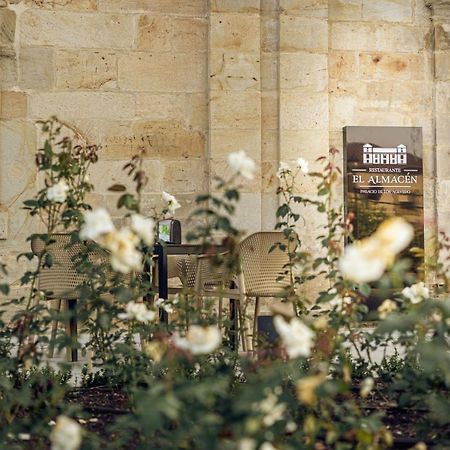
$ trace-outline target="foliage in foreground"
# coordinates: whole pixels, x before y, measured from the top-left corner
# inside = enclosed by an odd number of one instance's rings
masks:
[[[256,351],[242,355],[232,348],[237,334],[230,319],[219,325],[215,299],[199,298],[189,289],[173,299],[153,301],[151,273],[141,276],[136,272],[153,263],[150,249],[156,243],[156,221],[175,212],[179,204],[173,196],[163,192],[163,203],[154,207],[150,218],[142,216],[141,193],[147,181],[140,154],[125,167],[135,182],[136,193],[125,192],[124,186],[114,185],[111,190],[121,193],[117,203],[125,210],[126,224],[117,229],[105,210],[91,210],[84,197],[93,188],[86,179],[87,169],[97,158],[98,148],[79,141],[79,137],[60,138],[64,126],[54,119],[41,124],[47,139],[36,160],[38,169],[45,177],[47,186],[25,205],[33,216],[42,218],[46,232],[31,237],[45,243],[38,255],[28,253],[22,256],[36,261],[36,271],[25,273],[22,282],[29,287],[29,296],[4,302],[1,319],[12,304],[19,309],[11,320],[0,322],[0,442],[2,447],[68,449],[127,448],[264,450],[283,449],[382,449],[391,447],[394,435],[383,424],[384,409],[373,408],[374,398],[384,398],[386,406],[398,405],[422,411],[424,419],[417,427],[417,440],[430,438],[430,431],[439,430],[439,444],[449,446],[449,410],[450,355],[449,350],[450,302],[444,298],[431,298],[427,289],[412,273],[407,259],[395,259],[412,239],[410,226],[399,217],[384,223],[371,237],[351,245],[342,256],[342,238],[352,239],[349,223],[334,206],[333,187],[340,174],[333,160],[336,151],[318,162],[324,164],[324,171],[309,173],[307,163],[300,158],[295,168],[282,163],[279,171],[281,204],[277,212],[277,227],[284,235],[278,246],[287,253],[289,262],[278,276],[287,287],[278,302],[289,306],[277,312],[274,323],[280,337],[275,343],[261,342]],[[72,311],[58,312],[50,308],[37,283],[39,272],[54,265],[50,250],[57,230],[71,233],[71,244],[81,250],[74,263],[86,281],[79,287],[78,318],[88,341],[82,345],[59,332],[55,344],[60,351],[74,345],[90,359],[81,380],[84,387],[99,387],[124,394],[126,406],[99,433],[94,420],[106,413],[91,408],[91,413],[71,401],[70,372],[51,370],[44,359],[52,319],[69,320]],[[217,195],[200,195],[192,217],[197,225],[190,237],[203,244],[205,253],[214,254],[216,246],[229,250],[220,258],[214,258],[215,269],[237,270],[239,233],[231,220],[240,196],[240,183],[253,176],[254,163],[241,152],[230,155],[231,179],[217,179]],[[298,225],[314,208],[324,215],[324,225],[317,235],[322,251],[316,256],[305,250]],[[379,308],[376,329],[363,328],[367,311],[365,301],[374,287],[386,298]],[[297,185],[299,176],[317,179],[317,196],[303,196]],[[328,287],[315,300],[308,297],[306,285],[325,280]],[[158,321],[161,308],[170,314],[170,324]],[[442,280],[447,281],[446,266],[436,267]],[[6,282],[0,286],[2,294],[9,294]]]

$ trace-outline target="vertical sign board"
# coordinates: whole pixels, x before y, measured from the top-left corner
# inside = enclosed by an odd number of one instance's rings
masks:
[[[354,213],[353,222],[354,238],[360,239],[373,233],[381,222],[392,216],[401,216],[414,226],[415,236],[410,247],[424,247],[423,184],[422,143],[422,129],[418,127],[379,127],[349,126],[344,128],[344,196],[345,214]],[[413,265],[417,267],[423,261],[415,260]]]

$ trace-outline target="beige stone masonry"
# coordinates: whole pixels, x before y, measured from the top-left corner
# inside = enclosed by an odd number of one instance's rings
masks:
[[[61,9],[70,10],[89,11],[93,11],[97,10],[97,0],[25,0],[25,4],[30,7],[46,9]]]
[[[175,14],[193,16],[199,16],[207,14],[207,1],[203,0],[98,0],[98,8],[100,11],[115,12],[151,12],[165,14]]]
[[[27,99],[26,94],[22,92],[10,91],[0,91],[0,119],[8,119],[25,118],[27,113]]]
[[[55,87],[59,89],[68,89],[72,90],[85,89],[112,89],[117,88],[117,80],[118,76],[117,65],[117,56],[116,52],[106,50],[102,51],[71,49],[66,49],[62,50],[56,50],[55,57]]]
[[[20,51],[19,66],[19,85],[22,89],[45,90],[49,90],[53,87],[54,81],[54,52],[52,48],[38,47],[22,47]]]
[[[22,45],[41,45],[65,48],[131,48],[134,43],[134,32],[135,28],[134,17],[129,15],[109,14],[93,14],[63,11],[33,10],[26,10],[20,17],[20,37]]]
[[[119,71],[119,85],[120,89],[130,91],[173,92],[201,92],[205,90],[206,71],[207,71],[205,56],[203,53],[162,53],[154,54],[146,52],[135,52],[120,55],[118,63]]]
[[[0,12],[0,46],[12,46],[14,42],[14,39],[16,27],[16,15],[14,11],[7,9],[2,9]]]

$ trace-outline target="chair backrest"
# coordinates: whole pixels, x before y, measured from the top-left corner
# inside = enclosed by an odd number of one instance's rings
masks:
[[[78,243],[70,244],[71,234],[53,234],[51,237],[52,242],[47,245],[47,251],[52,257],[53,262],[51,267],[41,267],[38,276],[38,289],[44,292],[47,299],[74,299],[78,298],[76,287],[87,281],[86,275],[77,272],[75,265],[76,257],[82,250],[82,244]],[[43,240],[36,238],[31,241],[31,248],[34,254],[38,255],[44,250],[45,244]]]
[[[280,243],[287,244],[287,240],[282,232],[257,232],[245,238],[239,245],[239,251],[241,268],[242,274],[241,279],[244,283],[244,290],[247,295],[255,297],[269,297],[281,295],[289,283],[288,279],[277,281],[278,278],[284,274],[285,268],[284,266],[289,263],[289,259],[287,251],[283,251],[275,244]]]

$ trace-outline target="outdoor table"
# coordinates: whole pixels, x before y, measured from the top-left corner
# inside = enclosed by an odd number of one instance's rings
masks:
[[[177,244],[163,243],[157,242],[154,247],[153,254],[157,256],[158,272],[158,290],[159,298],[167,299],[169,291],[168,284],[168,255],[174,255],[180,256],[183,255],[198,255],[204,253],[205,249],[204,245],[188,243]],[[230,319],[233,323],[233,327],[230,331],[234,334],[236,326],[235,323],[237,316],[236,306],[237,306],[235,298],[230,298]],[[161,309],[160,316],[161,322],[168,323],[168,316],[167,312]],[[227,249],[223,246],[216,246],[215,249],[219,254]]]

